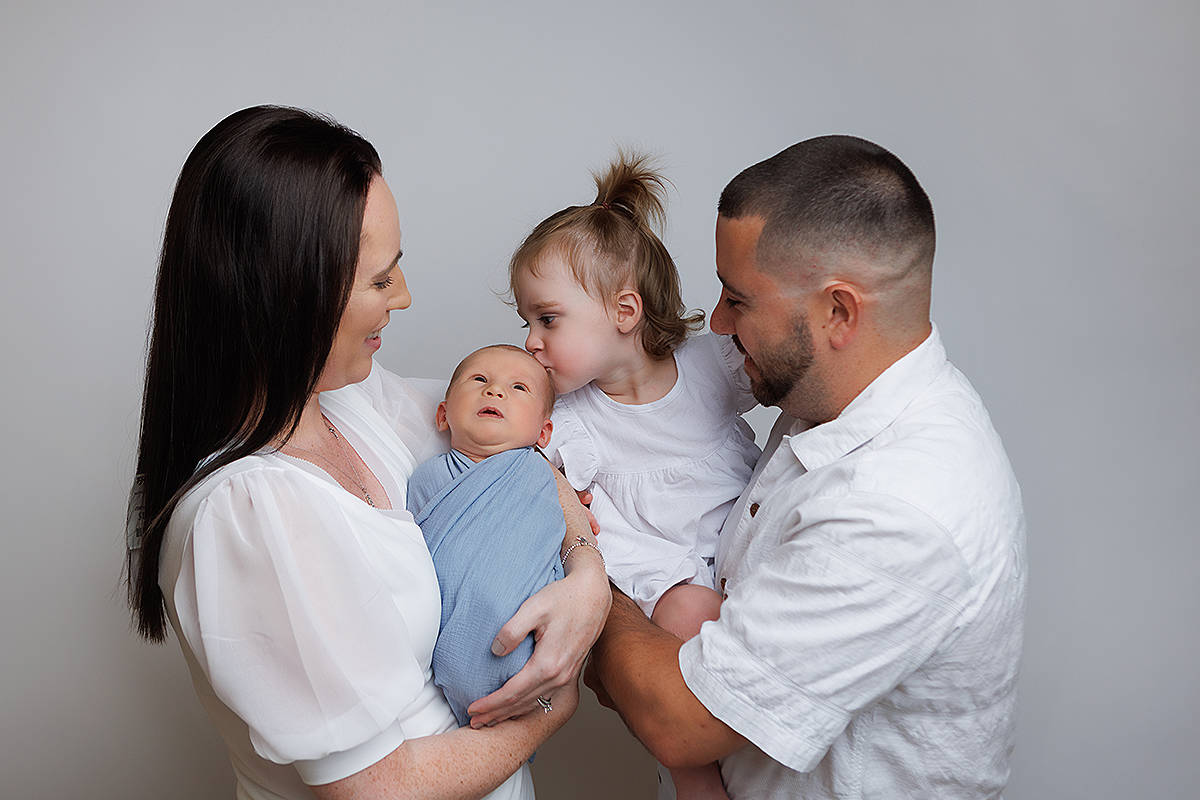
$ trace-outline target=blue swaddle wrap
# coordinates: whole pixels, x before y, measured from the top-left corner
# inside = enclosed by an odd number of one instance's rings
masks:
[[[466,707],[498,688],[525,664],[533,650],[533,636],[527,637],[513,652],[499,659],[490,652],[494,637],[530,595],[564,575],[558,558],[566,528],[551,465],[532,447],[504,451],[477,463],[455,450],[422,463],[409,480],[407,506],[424,534],[436,570],[441,594],[441,625],[432,660],[434,683],[442,689],[461,726],[469,723]]]

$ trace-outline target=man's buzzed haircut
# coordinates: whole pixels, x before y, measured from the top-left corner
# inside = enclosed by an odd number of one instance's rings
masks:
[[[894,154],[864,139],[839,134],[805,140],[741,172],[726,186],[719,199],[718,214],[732,220],[754,215],[765,220],[756,251],[760,268],[789,267],[796,256],[843,250],[865,252],[890,262],[898,276],[916,270],[931,272],[935,243],[934,215],[930,201],[912,172]]]

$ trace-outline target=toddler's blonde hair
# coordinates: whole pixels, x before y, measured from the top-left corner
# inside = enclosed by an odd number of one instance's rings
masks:
[[[704,311],[687,311],[682,301],[678,273],[673,260],[654,229],[665,222],[664,198],[666,180],[652,165],[647,155],[620,151],[603,174],[592,173],[598,191],[592,205],[568,207],[548,217],[534,228],[513,254],[509,269],[510,291],[515,299],[517,278],[524,270],[538,275],[540,259],[549,251],[561,256],[568,264],[576,281],[590,295],[609,305],[618,291],[633,286],[642,298],[643,316],[639,331],[644,352],[656,359],[667,358],[690,332],[703,326]]]

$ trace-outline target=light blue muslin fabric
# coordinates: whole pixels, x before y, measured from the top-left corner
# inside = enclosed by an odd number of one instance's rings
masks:
[[[490,650],[495,635],[529,596],[564,575],[558,558],[566,528],[551,465],[533,447],[525,447],[499,453],[477,463],[454,449],[417,467],[409,481],[407,506],[424,534],[437,574],[441,597],[441,625],[432,660],[435,685],[441,687],[461,726],[469,722],[466,706],[500,687],[525,664],[533,650],[533,637],[529,636],[511,653],[499,659]]]

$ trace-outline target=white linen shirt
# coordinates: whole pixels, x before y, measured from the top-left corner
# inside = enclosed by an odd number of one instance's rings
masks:
[[[936,328],[926,341],[882,373],[835,420],[811,429],[781,414],[753,477],[722,530],[716,563],[718,583],[726,595],[720,616],[680,649],[680,665],[686,684],[707,709],[753,743],[720,762],[731,798],[989,798],[999,796],[1008,778],[1025,596],[1025,529],[1020,492],[998,436],[977,393],[947,359]]]

